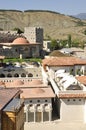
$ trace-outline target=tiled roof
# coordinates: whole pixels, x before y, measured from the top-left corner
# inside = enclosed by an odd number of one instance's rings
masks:
[[[77,80],[82,84],[86,85],[86,76],[80,76],[76,77]]]
[[[83,60],[79,58],[73,57],[50,57],[52,58],[47,58],[42,61],[44,67],[45,66],[47,65],[48,66],[67,66],[80,65],[86,65],[86,60]]]
[[[8,105],[8,102],[16,96],[17,96],[17,93],[19,95],[21,91],[17,89],[0,89],[0,111],[7,103]]]
[[[86,91],[76,90],[68,90],[66,91],[60,91],[58,95],[58,97],[63,99],[64,98],[86,98]]]
[[[29,82],[29,85],[40,85],[44,83],[42,81],[37,79],[33,79],[33,80]]]
[[[55,97],[55,95],[50,87],[48,88],[34,88],[20,89],[24,92],[22,93],[21,94],[21,98],[27,98],[25,99],[30,98],[50,98]]]
[[[3,83],[6,88],[25,88],[30,87],[28,88],[33,87],[33,88],[36,87],[49,87],[47,85],[42,82],[43,81],[38,79],[34,79],[31,81],[24,81],[26,82],[19,80],[21,79],[16,79],[18,80],[14,80],[13,82],[5,82]],[[3,87],[2,84],[1,86]],[[1,83],[2,83],[2,82],[1,81]]]

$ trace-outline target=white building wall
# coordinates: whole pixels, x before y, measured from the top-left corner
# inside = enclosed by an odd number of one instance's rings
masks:
[[[39,99],[25,99],[25,103],[24,112],[26,116],[25,115],[25,119],[26,117],[25,122],[36,122],[51,121],[52,119],[52,104],[51,99],[46,99],[48,98],[42,99],[41,99],[37,98]]]
[[[36,103],[41,104],[45,104],[46,103],[51,104],[51,99],[46,99],[47,98],[43,99],[39,99],[40,98],[36,99],[25,99],[25,104],[38,104]],[[40,100],[40,102],[38,101]],[[45,101],[47,100],[47,102]],[[31,101],[32,101],[32,102],[31,103]]]
[[[43,49],[47,51],[50,51],[50,47],[51,41],[43,41]]]
[[[49,67],[51,68],[47,67],[47,68],[50,78],[51,76],[54,80],[55,78],[55,73],[57,70],[61,70],[62,69],[63,70],[64,69],[66,73],[70,73],[73,68],[73,73],[75,73],[75,70],[73,66],[68,66],[70,67],[66,66],[63,66],[65,67]]]
[[[86,123],[86,101],[85,99],[84,111],[84,123]]]
[[[61,121],[66,122],[75,122],[79,121],[84,122],[84,111],[85,113],[84,109],[85,101],[84,99],[75,98],[73,99],[61,99],[61,104],[60,113],[60,117]]]
[[[73,75],[77,75],[77,70],[80,70],[80,75],[84,75],[86,67],[84,66],[86,65],[78,65],[74,66],[61,66],[57,67],[59,66],[55,67],[57,66],[53,67],[47,67],[48,72],[51,78],[52,77],[54,80],[55,76],[55,72],[62,69],[63,70],[64,69],[66,73],[68,73]],[[72,72],[73,73],[71,73],[71,72]]]

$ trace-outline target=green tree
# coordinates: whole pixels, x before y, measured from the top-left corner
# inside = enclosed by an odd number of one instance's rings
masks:
[[[86,30],[85,28],[84,33],[86,36]]]
[[[14,28],[13,30],[16,31],[18,31],[16,32],[20,34],[24,32],[22,30],[18,28]]]
[[[67,40],[60,40],[60,48],[63,48],[67,46]]]
[[[51,41],[50,47],[52,51],[55,50],[59,49],[60,47],[59,42],[58,44],[57,40],[53,39]]]
[[[68,47],[71,48],[72,47],[72,43],[71,36],[69,33],[68,38]]]

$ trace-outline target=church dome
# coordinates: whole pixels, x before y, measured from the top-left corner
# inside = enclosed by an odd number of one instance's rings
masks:
[[[28,40],[22,37],[19,37],[15,39],[12,44],[19,44],[17,45],[22,44],[28,44],[29,43]]]

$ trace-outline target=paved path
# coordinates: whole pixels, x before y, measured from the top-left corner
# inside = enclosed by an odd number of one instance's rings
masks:
[[[78,123],[69,123],[55,122],[48,122],[50,123],[46,122],[48,123],[25,123],[24,130],[86,130],[86,124]]]

